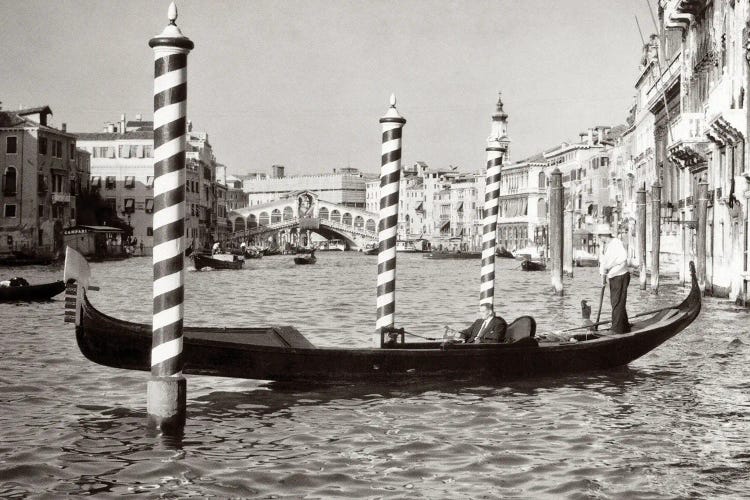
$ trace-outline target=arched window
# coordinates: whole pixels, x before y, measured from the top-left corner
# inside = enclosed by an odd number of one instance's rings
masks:
[[[269,218],[269,214],[265,211],[260,213],[259,218],[259,225],[261,226],[265,226],[269,225],[270,220]]]
[[[278,209],[274,209],[271,214],[271,224],[281,222],[281,211]]]
[[[374,220],[372,219],[368,219],[365,226],[366,230],[371,232],[375,232],[376,230],[376,225]]]
[[[331,220],[335,222],[341,222],[341,216],[340,212],[336,209],[334,209],[331,213]]]
[[[284,208],[283,213],[283,220],[289,220],[293,218],[293,208],[288,206]]]
[[[408,223],[410,222],[410,218],[409,214],[406,214],[405,217],[405,222]]]
[[[321,207],[319,210],[319,218],[322,219],[328,219],[329,217],[329,212],[327,208],[325,207]]]
[[[547,211],[546,202],[544,198],[539,198],[537,204],[537,216],[540,217],[546,217],[547,213]]]
[[[246,230],[245,229],[245,221],[243,217],[239,216],[235,218],[233,232],[237,232]]]
[[[17,190],[16,183],[16,171],[15,167],[7,167],[4,174],[3,185],[3,194],[7,196],[14,196]]]
[[[246,225],[249,230],[258,226],[257,218],[254,214],[250,214],[247,219]]]
[[[356,216],[354,220],[354,227],[357,229],[363,229],[364,225],[364,218],[360,216]]]
[[[351,226],[352,224],[352,215],[348,213],[344,213],[344,214],[342,218],[342,223],[346,225]]]

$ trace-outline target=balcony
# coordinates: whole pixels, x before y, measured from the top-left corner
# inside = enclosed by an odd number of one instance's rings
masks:
[[[66,193],[52,193],[52,203],[69,204],[71,201],[71,195]]]

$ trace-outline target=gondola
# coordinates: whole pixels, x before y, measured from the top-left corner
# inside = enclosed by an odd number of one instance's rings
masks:
[[[223,260],[211,257],[203,254],[193,253],[192,256],[196,270],[200,270],[209,267],[213,269],[224,269],[237,270],[242,268],[245,260],[235,258],[234,260]]]
[[[294,258],[294,263],[297,265],[308,265],[315,264],[317,260],[318,259],[314,256],[314,251],[308,255],[299,256]]]
[[[366,255],[378,255],[379,251],[379,250],[378,246],[373,246],[375,247],[368,248],[362,251]]]
[[[0,287],[0,302],[25,301],[41,301],[48,300],[64,291],[65,285],[63,281],[57,281],[55,282],[47,283],[35,285]]]
[[[527,259],[522,262],[521,267],[523,271],[541,271],[546,269],[546,265],[542,262],[533,261]]]
[[[264,380],[334,383],[371,383],[376,380],[388,383],[405,383],[439,379],[477,379],[482,381],[557,375],[567,373],[606,369],[625,365],[649,352],[691,324],[699,314],[701,307],[701,294],[695,274],[695,267],[691,262],[692,285],[689,294],[680,304],[641,315],[644,319],[634,322],[631,333],[614,334],[606,330],[574,336],[576,342],[553,335],[536,336],[536,322],[531,316],[523,316],[509,325],[507,336],[515,342],[496,344],[455,344],[443,342],[406,343],[401,333],[400,342],[390,341],[380,348],[336,348],[316,347],[293,326],[278,326],[237,328],[183,327],[183,373]],[[152,325],[128,322],[111,317],[97,310],[89,301],[84,290],[76,304],[76,339],[82,354],[95,363],[116,368],[149,371],[152,342]]]

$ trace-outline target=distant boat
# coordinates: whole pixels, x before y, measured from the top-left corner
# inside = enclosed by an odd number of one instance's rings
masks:
[[[314,254],[314,249],[309,255],[305,255],[294,258],[294,263],[298,265],[308,265],[315,264],[317,260]]]
[[[65,285],[63,281],[58,281],[54,282],[35,285],[5,286],[0,286],[0,302],[27,301],[39,301],[50,300],[52,297],[61,293],[65,290]]]
[[[192,256],[196,271],[205,268],[235,270],[242,269],[244,262],[244,260],[228,254],[224,256],[220,254],[210,256],[198,253],[193,253]]]
[[[322,251],[346,251],[346,244],[343,240],[335,239],[330,239],[332,240],[323,241],[318,244],[317,250]]]
[[[379,251],[379,248],[378,243],[369,243],[371,244],[367,244],[363,250],[364,255],[378,255]]]
[[[422,253],[430,251],[430,243],[427,239],[418,238],[417,239],[397,240],[396,245],[396,252],[415,253]]]
[[[503,258],[514,258],[514,255],[504,247],[501,246],[496,249],[496,257]]]
[[[521,265],[522,271],[542,271],[546,269],[546,264],[542,262],[529,260],[524,260]]]
[[[521,249],[515,250],[511,253],[516,260],[539,260],[541,257],[540,250],[536,247],[526,247]]]
[[[426,254],[424,258],[437,260],[452,259],[477,259],[481,258],[481,252],[464,252],[460,251],[442,252],[439,251],[435,252],[430,252],[427,256]]]
[[[574,262],[576,267],[597,267],[599,264],[598,259],[596,256],[581,250],[575,252]]]

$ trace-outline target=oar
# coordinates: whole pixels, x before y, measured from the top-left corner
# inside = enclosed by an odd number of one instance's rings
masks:
[[[586,329],[600,325],[610,323],[612,318],[600,321],[591,324],[578,327],[561,330],[555,333],[560,333],[579,330]],[[667,310],[677,308],[674,306],[667,306],[659,309],[648,311],[643,312],[630,316],[632,318],[640,317],[658,313]]]
[[[596,326],[600,323],[600,319],[605,291],[606,287],[606,274],[603,278],[603,283],[602,285],[598,309],[597,318],[596,322],[592,325],[587,325],[590,326],[594,326],[594,330],[596,330]]]

